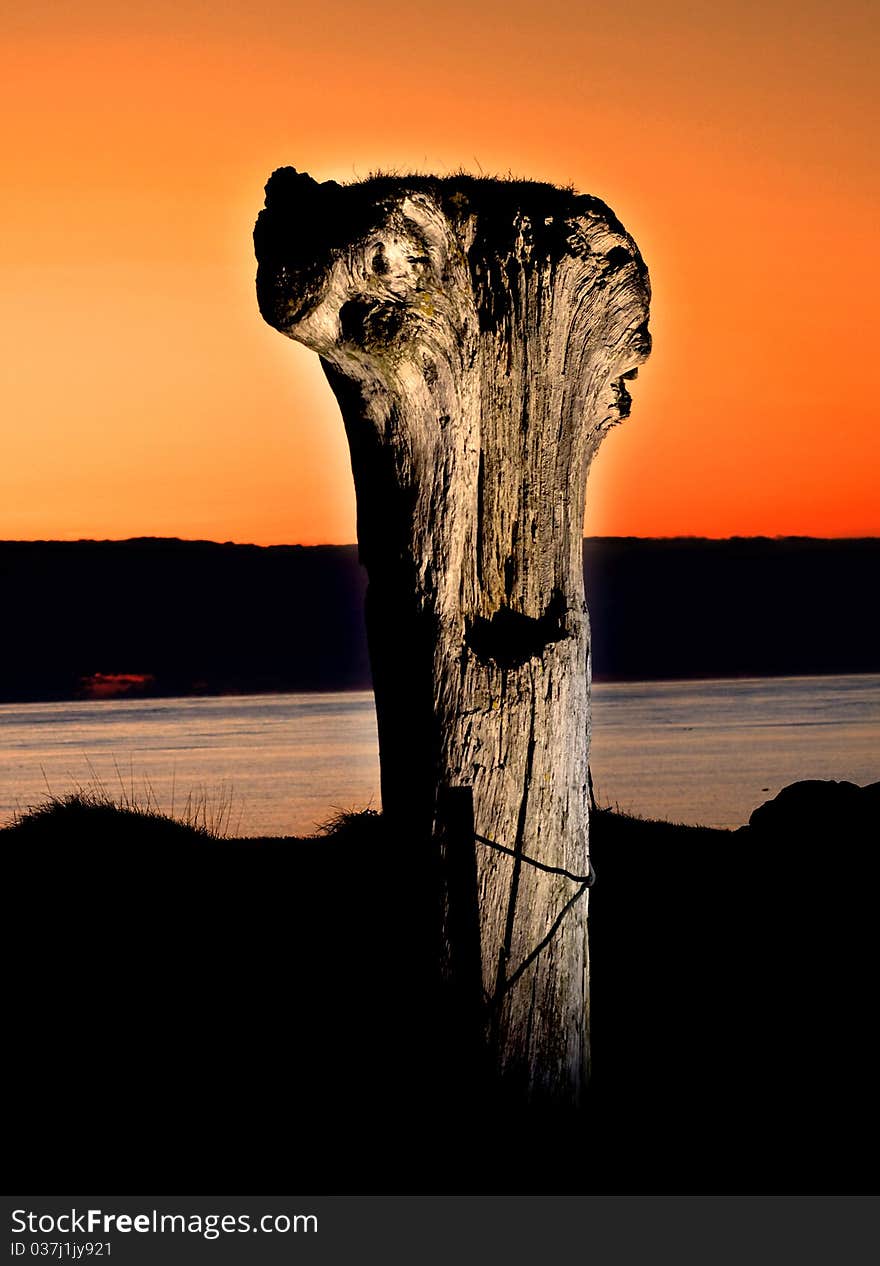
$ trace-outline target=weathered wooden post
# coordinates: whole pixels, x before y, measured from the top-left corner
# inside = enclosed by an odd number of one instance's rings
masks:
[[[523,855],[582,876],[588,865],[589,631],[581,564],[585,479],[604,432],[629,413],[626,381],[648,354],[649,277],[635,244],[603,202],[544,184],[455,177],[376,177],[344,188],[285,168],[273,174],[255,232],[260,310],[269,324],[317,352],[343,412],[357,494],[359,551],[369,577],[367,620],[378,717],[384,813],[415,841],[429,838],[440,786],[472,787],[476,832],[513,851],[515,857],[478,844],[483,980],[497,1069],[507,1083],[533,1101],[578,1102],[588,1074],[587,900],[574,901],[573,880],[522,862]],[[558,921],[559,927],[525,972],[517,972]]]

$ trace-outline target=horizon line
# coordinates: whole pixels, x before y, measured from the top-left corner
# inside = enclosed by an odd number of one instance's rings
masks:
[[[188,545],[208,545],[220,548],[279,549],[358,549],[358,541],[342,542],[321,541],[309,542],[282,542],[260,543],[251,541],[219,540],[203,537],[188,537],[157,535],[136,535],[123,537],[63,537],[7,538],[0,539],[0,547],[14,545],[91,545],[157,543]],[[880,534],[813,535],[800,533],[765,534],[732,534],[725,536],[708,536],[695,533],[678,533],[668,535],[646,536],[633,534],[619,535],[584,535],[583,542],[672,542],[695,541],[716,543],[750,541],[790,542],[795,541],[830,542],[853,542],[880,541]]]

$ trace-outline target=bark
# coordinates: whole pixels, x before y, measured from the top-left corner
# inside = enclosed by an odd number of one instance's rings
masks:
[[[583,585],[582,534],[586,480],[591,460],[605,432],[629,413],[626,384],[649,352],[647,271],[633,241],[603,202],[546,185],[465,178],[375,178],[345,188],[285,169],[273,174],[255,233],[260,311],[271,325],[319,353],[346,427],[357,494],[359,551],[368,573],[367,621],[378,717],[384,813],[416,842],[430,835],[439,787],[472,786],[476,832],[519,853],[582,876],[588,868],[589,626]],[[478,844],[478,876],[486,1020],[498,1072],[529,1099],[578,1101],[588,1074],[587,900],[571,882]],[[558,922],[557,930],[524,972],[517,971]]]

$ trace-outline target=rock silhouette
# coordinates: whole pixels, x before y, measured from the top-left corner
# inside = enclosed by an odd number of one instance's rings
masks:
[[[872,841],[876,846],[880,804],[880,782],[862,787],[846,781],[818,780],[804,780],[785,787],[777,795],[754,810],[748,822],[752,834],[771,835],[783,832],[790,837],[821,838],[831,850],[837,837],[845,837],[850,844],[858,837],[867,844],[873,831]]]

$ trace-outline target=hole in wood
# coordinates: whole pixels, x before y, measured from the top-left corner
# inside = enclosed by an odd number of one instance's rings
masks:
[[[531,617],[503,605],[489,618],[481,617],[469,623],[465,636],[465,644],[482,663],[491,662],[504,669],[516,668],[535,658],[539,658],[550,644],[563,640],[570,636],[565,627],[566,603],[561,592],[555,591],[543,615],[539,617]]]

